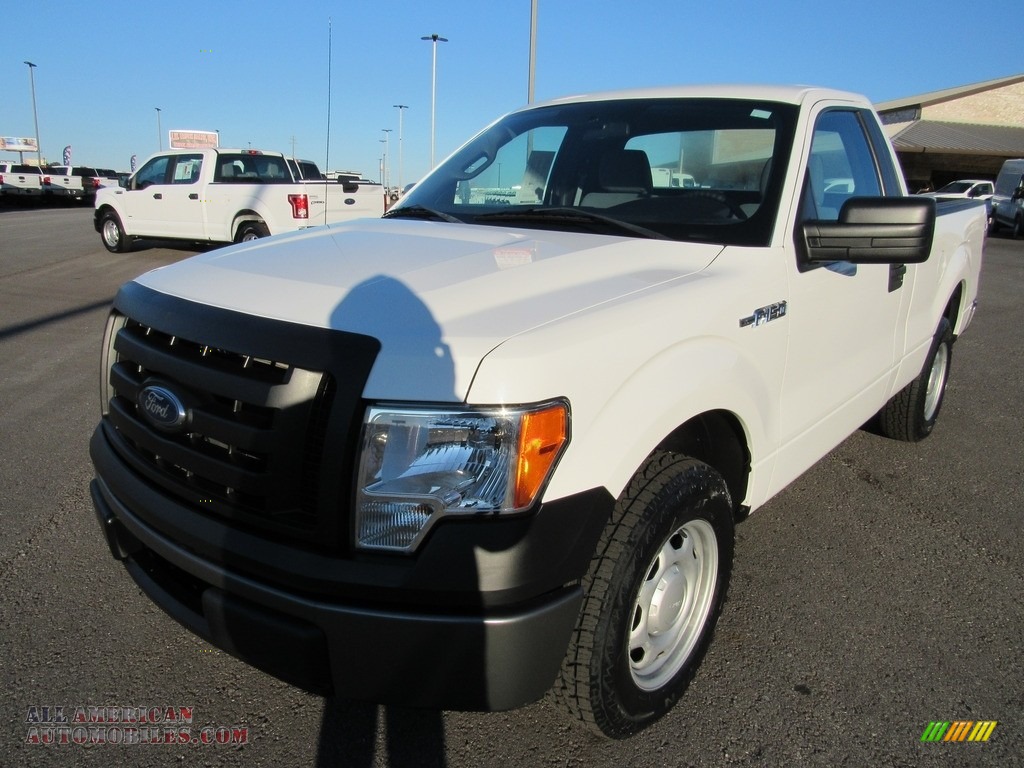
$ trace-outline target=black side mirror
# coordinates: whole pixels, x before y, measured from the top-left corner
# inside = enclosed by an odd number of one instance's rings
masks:
[[[903,264],[925,262],[930,254],[934,232],[936,205],[933,198],[911,196],[907,197],[861,197],[848,199],[842,207],[838,221],[811,220],[802,225],[805,260],[811,263],[844,261],[857,264]]]

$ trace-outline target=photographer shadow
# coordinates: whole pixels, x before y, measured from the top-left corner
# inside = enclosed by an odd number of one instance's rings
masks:
[[[332,313],[331,327],[374,337],[381,343],[381,351],[375,363],[372,378],[387,387],[397,381],[408,381],[411,371],[415,371],[415,389],[420,399],[429,402],[457,402],[453,361],[438,324],[425,304],[410,288],[392,277],[377,275],[361,282],[350,291]],[[316,762],[317,767],[387,765],[398,767],[446,766],[443,716],[441,711],[393,706],[378,706],[332,696],[324,700]],[[408,680],[408,685],[416,685],[415,675],[389,666],[380,670],[382,685],[394,687],[399,677]],[[387,638],[381,638],[380,653],[385,657],[389,652]]]
[[[321,721],[316,761],[317,768],[331,768],[338,766],[361,768],[377,765],[386,765],[392,768],[442,768],[447,765],[443,713],[436,710],[420,710],[389,706],[378,706],[331,697],[325,700]],[[383,743],[379,744],[378,735],[383,725]],[[379,749],[386,750],[386,756],[376,757]]]

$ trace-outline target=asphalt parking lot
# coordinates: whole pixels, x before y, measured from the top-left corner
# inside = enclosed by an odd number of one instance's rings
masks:
[[[546,700],[513,712],[492,714],[419,712],[326,700],[294,690],[205,645],[151,604],[107,552],[88,499],[88,439],[99,416],[98,351],[106,309],[118,284],[146,270],[188,257],[195,250],[157,245],[117,256],[103,250],[87,209],[0,210],[0,516],[0,657],[3,661],[1,766],[587,766],[1024,766],[1024,460],[1024,346],[1024,242],[1001,236],[988,241],[978,316],[954,349],[952,378],[938,426],[927,441],[910,446],[858,431],[739,528],[733,585],[713,646],[688,693],[668,717],[632,740],[608,743],[591,736]],[[92,706],[129,716],[156,709],[171,743],[118,744],[32,743],[55,720]],[[930,721],[996,721],[985,743],[921,742]],[[388,665],[387,638],[380,638],[380,656],[365,663]],[[212,743],[190,743],[202,730]],[[236,735],[246,743],[216,743]]]

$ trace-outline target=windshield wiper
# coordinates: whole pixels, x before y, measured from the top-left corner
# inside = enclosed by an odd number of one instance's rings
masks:
[[[512,210],[478,215],[473,218],[475,222],[509,221],[538,222],[556,222],[598,224],[649,239],[671,239],[662,233],[615,218],[571,207],[536,207],[520,210]]]
[[[411,205],[392,209],[383,214],[382,218],[409,218],[436,219],[451,223],[464,223],[463,220],[449,214],[420,205]]]

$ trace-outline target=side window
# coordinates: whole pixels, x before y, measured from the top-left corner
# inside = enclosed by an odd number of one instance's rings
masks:
[[[171,159],[170,156],[162,156],[153,159],[145,164],[136,174],[135,183],[135,187],[141,189],[154,184],[165,184],[168,166]]]
[[[805,180],[801,219],[837,220],[843,203],[853,196],[877,196],[882,194],[873,154],[862,124],[856,112],[848,110],[834,110],[821,113],[815,127]]]
[[[197,154],[195,155],[177,155],[172,178],[172,184],[190,184],[198,182],[202,163],[202,155]]]

